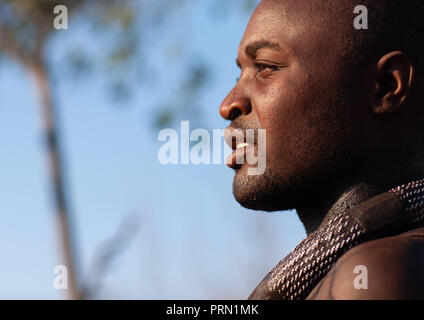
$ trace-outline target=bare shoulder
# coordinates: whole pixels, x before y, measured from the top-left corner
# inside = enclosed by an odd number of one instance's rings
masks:
[[[424,229],[421,237],[410,233],[371,241],[356,246],[345,253],[309,295],[307,299],[345,299],[349,300],[358,299],[424,299]]]

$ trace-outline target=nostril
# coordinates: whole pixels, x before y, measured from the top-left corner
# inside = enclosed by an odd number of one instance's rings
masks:
[[[236,108],[233,108],[235,109],[231,110],[229,118],[230,121],[236,120],[235,119],[242,115],[242,111],[240,109]]]
[[[220,114],[224,119],[232,121],[242,115],[247,115],[251,112],[251,108],[250,101],[247,97],[241,96],[243,97],[234,97],[234,94],[230,94],[224,101],[221,105],[219,110]]]

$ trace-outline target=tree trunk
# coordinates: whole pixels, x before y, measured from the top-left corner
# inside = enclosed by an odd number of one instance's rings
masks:
[[[51,85],[47,69],[43,61],[40,59],[31,64],[30,71],[34,79],[35,85],[40,97],[40,103],[42,119],[43,133],[46,145],[46,151],[54,201],[55,216],[58,229],[58,236],[61,244],[60,246],[65,264],[67,268],[68,282],[68,295],[70,299],[81,299],[80,293],[78,288],[77,275],[75,264],[75,251],[69,214],[69,209],[66,197],[66,193],[64,185],[64,174],[61,157],[57,126],[57,117],[52,95]]]

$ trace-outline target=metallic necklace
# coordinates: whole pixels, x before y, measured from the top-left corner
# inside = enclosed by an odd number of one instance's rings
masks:
[[[301,300],[306,298],[312,290],[327,273],[340,257],[351,248],[363,242],[401,233],[418,225],[424,221],[424,179],[394,188],[387,192],[374,197],[366,201],[349,211],[336,215],[299,243],[297,247],[275,266],[250,295],[248,299],[283,300]]]

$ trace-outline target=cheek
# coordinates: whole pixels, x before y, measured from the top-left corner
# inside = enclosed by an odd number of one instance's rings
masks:
[[[337,122],[331,107],[336,101],[327,90],[323,96],[322,83],[314,83],[308,80],[307,76],[297,74],[289,78],[280,79],[257,86],[257,98],[254,102],[254,108],[259,126],[267,130],[267,156],[273,167],[287,166],[295,166],[300,170],[306,166],[310,166],[319,161],[327,161],[333,157],[337,141],[340,137],[335,126]]]
[[[274,128],[285,127],[296,119],[298,111],[296,108],[296,104],[300,102],[298,98],[297,88],[301,87],[297,83],[285,78],[279,79],[268,79],[256,85],[254,95],[253,108],[256,114],[257,120],[260,126],[269,130],[274,130]]]

